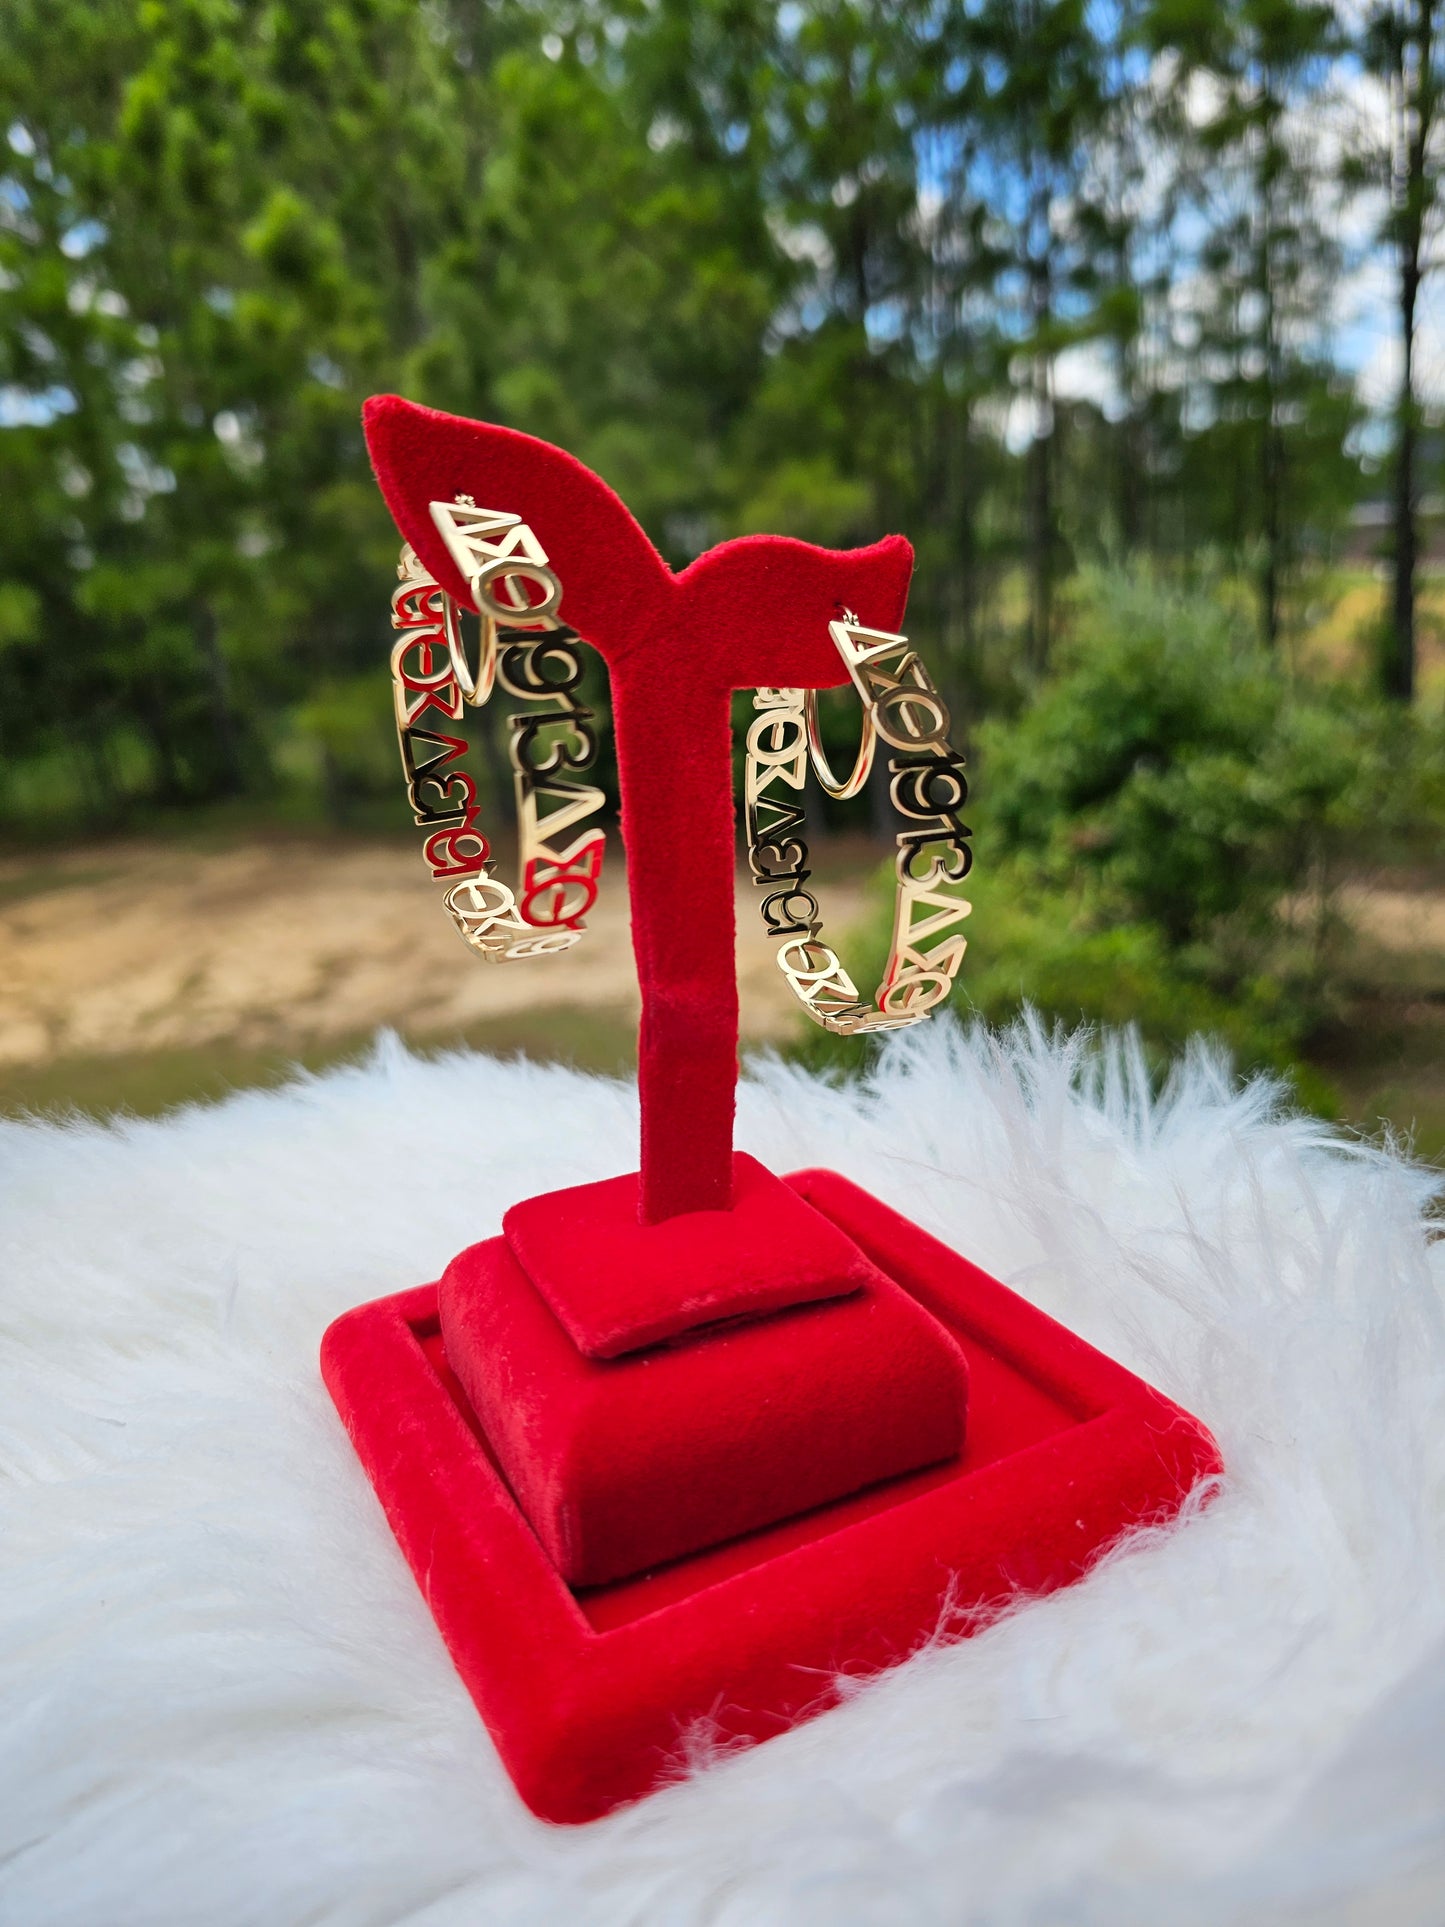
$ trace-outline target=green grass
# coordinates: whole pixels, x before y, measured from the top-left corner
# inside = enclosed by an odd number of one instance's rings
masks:
[[[45,1066],[0,1073],[0,1115],[158,1116],[180,1105],[219,1100],[238,1090],[278,1087],[299,1067],[316,1072],[363,1056],[370,1039],[359,1035],[289,1050],[246,1050],[226,1043],[140,1053],[63,1058]],[[1372,1137],[1385,1127],[1411,1143],[1417,1157],[1445,1165],[1445,1014],[1410,1004],[1376,1008],[1370,1021],[1341,1031],[1317,1056],[1316,1066],[1338,1095],[1337,1120]],[[564,1006],[470,1025],[449,1035],[407,1038],[410,1047],[425,1056],[464,1047],[501,1055],[519,1054],[603,1074],[627,1074],[635,1069],[635,1034],[628,1012]],[[851,1054],[847,1069],[861,1066],[867,1052],[860,1043]],[[815,1032],[808,1025],[798,1033],[805,1051]]]
[[[360,1057],[369,1047],[370,1037],[358,1036],[305,1045],[292,1050],[248,1050],[225,1043],[149,1052],[60,1058],[47,1065],[0,1073],[0,1115],[26,1116],[76,1113],[101,1118],[124,1114],[151,1118],[188,1103],[217,1101],[238,1090],[278,1087],[299,1068],[316,1072]],[[406,1038],[410,1047],[424,1057],[459,1048],[566,1063],[589,1072],[624,1075],[635,1067],[635,1032],[627,1011],[561,1006],[470,1025],[451,1033]]]

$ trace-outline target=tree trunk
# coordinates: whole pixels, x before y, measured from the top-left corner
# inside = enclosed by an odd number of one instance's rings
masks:
[[[244,788],[239,724],[232,699],[228,666],[219,644],[217,621],[212,606],[206,601],[198,608],[195,627],[198,647],[204,670],[217,758],[212,794],[223,796],[236,796]]]
[[[142,693],[139,721],[151,747],[154,776],[154,794],[161,805],[172,806],[190,800],[182,772],[168,709],[170,691],[149,680]]]
[[[1280,634],[1280,605],[1285,556],[1284,448],[1279,418],[1282,349],[1274,243],[1277,221],[1277,185],[1283,164],[1279,141],[1279,106],[1273,73],[1267,61],[1261,68],[1259,83],[1263,109],[1255,158],[1256,290],[1261,303],[1262,403],[1258,457],[1263,554],[1260,579],[1261,629],[1266,647],[1277,648]]]
[[[348,787],[340,766],[330,746],[322,744],[322,783],[323,805],[327,821],[332,828],[339,829],[346,827],[350,813],[350,799]]]
[[[1418,258],[1402,251],[1400,281],[1400,316],[1403,359],[1397,411],[1397,438],[1394,469],[1392,618],[1382,678],[1384,695],[1407,704],[1413,700],[1415,686],[1417,527],[1416,478],[1416,421],[1413,364],[1416,301],[1418,290]]]
[[[1031,385],[1036,427],[1026,466],[1029,597],[1028,654],[1030,670],[1039,678],[1047,671],[1051,641],[1055,554],[1053,482],[1055,424],[1052,397],[1052,356],[1045,340],[1052,318],[1055,269],[1051,238],[1052,184],[1046,172],[1038,175],[1033,186],[1029,230],[1031,242],[1027,260],[1029,316],[1033,338]]]
[[[1415,388],[1416,321],[1426,215],[1434,187],[1429,171],[1429,148],[1435,109],[1434,62],[1434,11],[1438,0],[1416,0],[1413,17],[1407,12],[1398,47],[1393,85],[1398,126],[1391,144],[1391,193],[1398,273],[1398,309],[1402,358],[1393,483],[1393,535],[1391,620],[1380,674],[1384,695],[1407,704],[1413,700],[1416,681],[1416,577],[1418,562],[1418,510],[1417,477],[1418,406]]]
[[[1029,616],[1028,655],[1030,668],[1037,677],[1047,671],[1051,640],[1054,560],[1053,545],[1053,423],[1048,364],[1041,356],[1037,361],[1034,382],[1034,401],[1041,423],[1030,446],[1027,465],[1029,568]]]
[[[1282,458],[1281,439],[1275,416],[1274,384],[1269,382],[1266,389],[1264,421],[1261,448],[1262,529],[1264,546],[1261,580],[1261,616],[1264,641],[1270,649],[1276,648],[1279,640],[1282,561]]]
[[[1279,401],[1279,345],[1272,252],[1269,238],[1273,216],[1266,189],[1265,228],[1260,267],[1260,289],[1264,303],[1264,350],[1265,374],[1260,448],[1261,468],[1261,512],[1264,549],[1261,586],[1261,616],[1264,641],[1272,651],[1279,643],[1281,582],[1283,571],[1283,446],[1278,417]]]
[[[977,615],[979,593],[978,574],[978,491],[971,460],[971,422],[965,414],[958,442],[960,464],[956,529],[958,565],[956,576],[957,619],[966,671],[976,685],[981,679],[978,652]]]

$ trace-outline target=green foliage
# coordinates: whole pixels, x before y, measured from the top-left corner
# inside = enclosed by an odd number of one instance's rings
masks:
[[[1337,929],[1333,900],[1345,868],[1381,851],[1384,835],[1414,819],[1417,748],[1403,742],[1400,720],[1348,691],[1293,684],[1218,597],[1172,592],[1146,574],[1098,576],[1088,582],[1075,634],[1056,678],[1018,723],[982,731],[988,816],[1013,882],[1054,905],[1044,949],[1052,1008],[1064,989],[1052,966],[1070,955],[1087,980],[1115,943],[1147,1028],[1170,1043],[1193,1021],[1221,1031],[1250,1059],[1277,1063],[1292,1057],[1328,1011],[1330,946]],[[1138,980],[1141,969],[1170,991],[1151,1019]],[[1107,1003],[1096,986],[1077,1008],[1106,1017]]]
[[[333,819],[347,819],[352,804],[372,798],[393,800],[395,822],[404,823],[406,818],[397,795],[397,757],[395,733],[390,713],[376,702],[375,678],[364,674],[324,685],[294,712],[286,757],[293,778],[318,777]]]
[[[1067,618],[1069,578],[1110,546],[1177,559],[1207,540],[1258,583],[1253,620],[1273,636],[1360,490],[1358,403],[1331,358],[1324,318],[1341,261],[1333,201],[1377,177],[1296,131],[1325,105],[1342,55],[1333,18],[1305,0],[1228,10],[1189,0],[1090,9],[1073,0],[972,0],[966,5],[687,0],[567,10],[435,0],[10,0],[0,28],[0,748],[11,761],[83,760],[87,814],[272,791],[287,714],[379,665],[379,593],[393,539],[357,431],[363,397],[386,388],[563,441],[620,487],[673,561],[733,532],[769,527],[840,545],[903,527],[919,549],[911,616],[954,699],[1018,704],[1043,673]],[[1134,803],[1163,822],[1214,803],[1140,791]]]
[[[19,0],[0,24],[0,119],[10,126],[9,224],[0,235],[0,377],[11,381],[23,421],[0,432],[0,478],[25,510],[0,536],[0,583],[37,599],[43,619],[0,666],[12,753],[44,753],[67,738],[106,789],[110,738],[134,735],[149,746],[147,793],[166,801],[198,800],[268,785],[267,714],[357,657],[378,628],[365,578],[389,548],[356,425],[357,398],[397,370],[395,250],[411,248],[417,171],[434,167],[432,222],[449,196],[445,146],[428,114],[412,114],[408,93],[444,76],[414,10],[397,2],[354,9],[155,0],[143,7],[53,8]],[[402,165],[388,163],[386,129],[400,132]]]
[[[29,585],[17,582],[0,583],[0,650],[35,639],[39,631],[41,614],[40,597]]]
[[[1222,920],[1266,914],[1285,890],[1320,880],[1385,805],[1390,787],[1380,740],[1385,718],[1353,695],[1298,690],[1217,598],[1169,592],[1147,575],[1092,577],[1086,584],[1078,627],[1056,677],[1016,725],[985,727],[980,740],[989,771],[989,806],[1005,851],[1031,854],[1054,884],[1089,877],[1126,913],[1159,927],[1173,951],[1208,940]]]
[[[1398,853],[1445,822],[1440,724],[1413,721],[1343,690],[1294,685],[1241,622],[1228,594],[1175,590],[1147,572],[1092,572],[1083,579],[1072,634],[1052,678],[1017,719],[991,721],[980,732],[970,946],[954,1001],[995,1021],[1007,1021],[1026,1002],[1061,1022],[1135,1023],[1163,1058],[1198,1030],[1222,1037],[1243,1066],[1291,1067],[1314,1101],[1328,1107],[1328,1089],[1302,1066],[1302,1053],[1336,1006],[1337,889],[1347,868]],[[885,873],[862,944],[860,984],[872,984],[886,956],[892,883]],[[864,1047],[815,1036],[802,1047],[817,1062],[861,1063]]]
[[[957,1003],[995,1022],[1007,1022],[1026,1004],[1063,1024],[1135,1025],[1162,1064],[1198,1032],[1223,1040],[1242,1069],[1266,1066],[1302,1075],[1312,1099],[1329,1109],[1329,1094],[1315,1074],[1304,1072],[1300,1054],[1313,1014],[1294,984],[1268,969],[1238,973],[1227,983],[1193,956],[1175,950],[1157,925],[1141,919],[1125,921],[1086,886],[1060,887],[1043,880],[1026,862],[1005,858],[974,890],[974,929]]]

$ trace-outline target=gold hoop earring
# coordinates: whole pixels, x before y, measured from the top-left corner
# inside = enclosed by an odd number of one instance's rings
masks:
[[[435,878],[449,883],[443,901],[466,942],[489,962],[557,953],[577,943],[598,892],[605,845],[604,829],[594,824],[564,844],[559,841],[602,807],[603,791],[573,779],[596,761],[594,715],[576,697],[583,673],[578,634],[558,619],[562,588],[533,532],[515,515],[477,509],[468,497],[451,503],[432,503],[432,517],[478,604],[482,643],[476,672],[468,663],[459,609],[408,546],[403,549],[392,606],[392,625],[402,632],[391,653],[399,745],[414,820],[428,831],[423,852]],[[518,822],[519,880],[515,890],[496,877],[490,841],[479,827],[475,781],[455,764],[468,750],[466,740],[422,726],[430,710],[449,721],[461,720],[464,704],[481,706],[498,685],[526,706],[510,717],[508,735]],[[542,589],[536,602],[519,583]]]
[[[835,950],[821,940],[821,914],[812,892],[801,795],[810,765],[816,770],[806,690],[773,688],[754,691],[755,716],[747,736],[745,808],[750,867],[756,884],[767,892],[760,905],[766,932],[783,941],[776,958],[795,996],[814,1022],[841,1035],[876,1032],[917,1023],[950,994],[967,945],[957,926],[971,913],[972,903],[953,893],[972,868],[971,832],[960,815],[968,794],[962,759],[948,741],[949,711],[905,636],[864,628],[851,615],[830,624],[830,633],[861,699],[868,727],[897,753],[889,761],[891,799],[909,826],[897,836],[895,914],[889,957],[873,1005],[865,1003]]]

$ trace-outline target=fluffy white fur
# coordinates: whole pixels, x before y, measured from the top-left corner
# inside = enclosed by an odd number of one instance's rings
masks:
[[[0,1377],[0,1918],[10,1927],[530,1922],[923,1923],[1439,1922],[1445,1911],[1445,1245],[1428,1241],[1432,1173],[1284,1112],[1268,1085],[1236,1090],[1222,1066],[1197,1053],[1157,1100],[1126,1042],[1100,1051],[1023,1030],[1001,1044],[937,1025],[896,1043],[868,1088],[834,1090],[780,1065],[759,1066],[741,1094],[740,1142],[779,1171],[822,1162],[859,1179],[1199,1413],[1216,1430],[1231,1472],[1221,1500],[1179,1531],[1146,1536],[1077,1588],[1022,1609],[969,1643],[929,1650],[827,1716],[588,1829],[552,1831],[520,1810],[318,1381],[317,1346],[326,1322],[351,1304],[425,1279],[521,1196],[625,1169],[635,1138],[632,1090],[563,1070],[469,1057],[419,1062],[385,1039],[365,1065],[151,1123],[4,1126]]]

